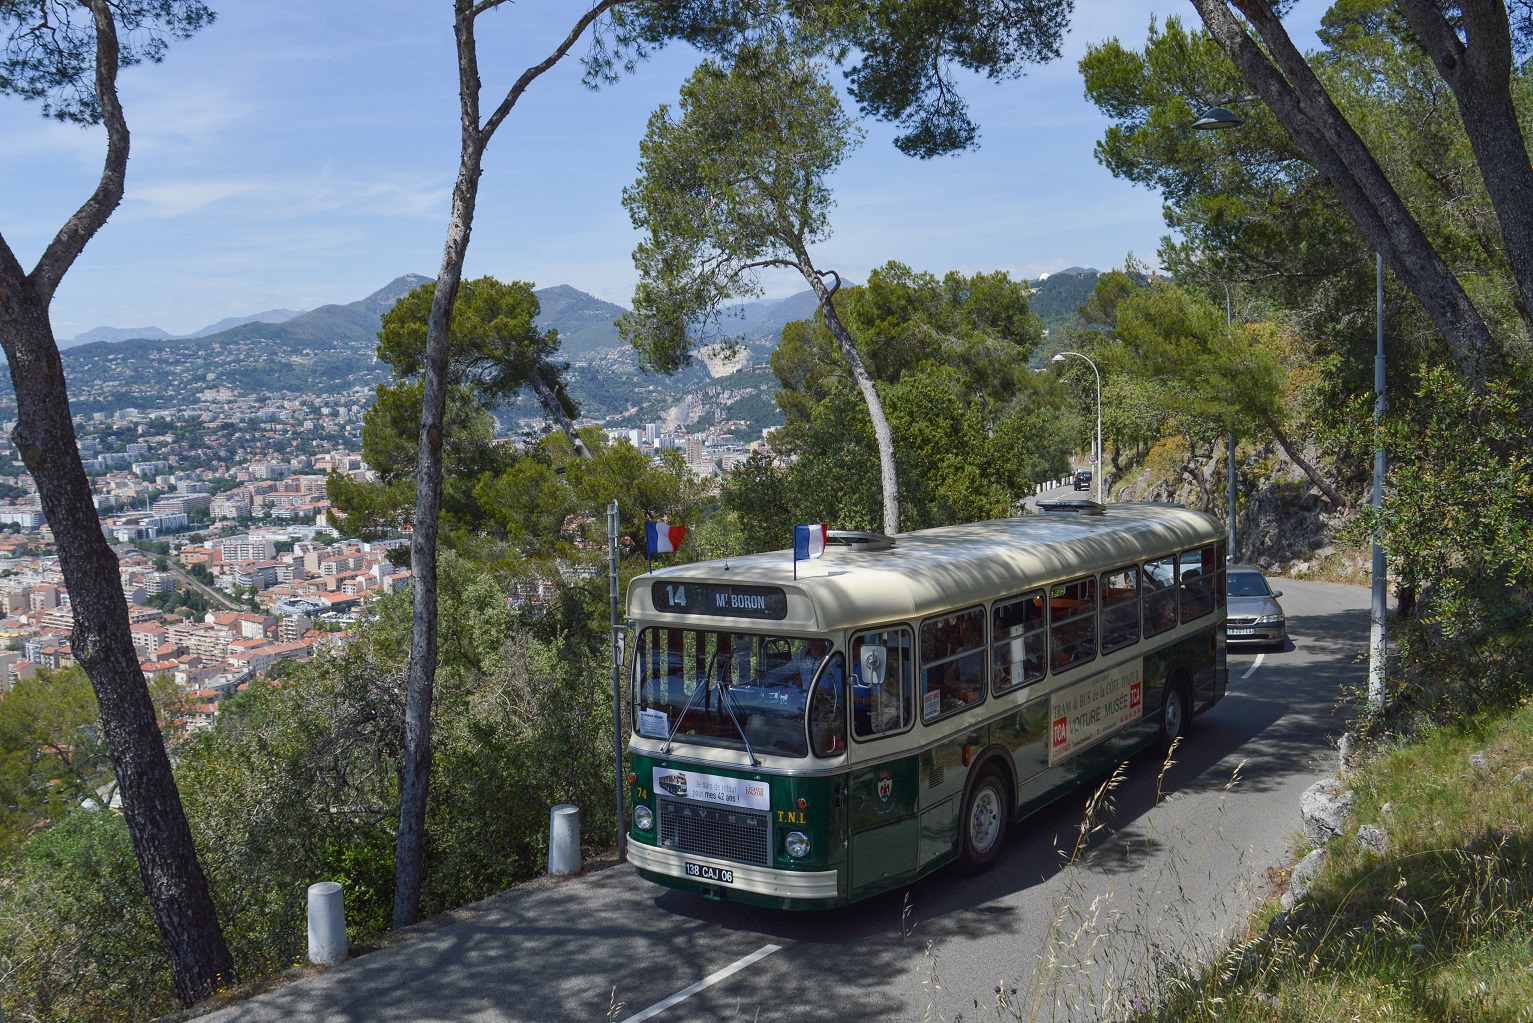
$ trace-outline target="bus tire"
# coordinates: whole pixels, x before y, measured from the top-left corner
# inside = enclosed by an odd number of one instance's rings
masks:
[[[983,872],[995,862],[1004,847],[1011,816],[1009,788],[1001,772],[992,766],[983,769],[971,786],[965,799],[960,825],[958,868],[961,872],[971,876]]]
[[[1191,717],[1191,702],[1186,683],[1177,675],[1168,680],[1164,691],[1159,719],[1159,733],[1156,748],[1159,756],[1163,759],[1169,755],[1176,740],[1185,738]]]

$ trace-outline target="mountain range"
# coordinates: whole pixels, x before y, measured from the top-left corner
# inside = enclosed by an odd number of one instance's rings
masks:
[[[81,333],[70,339],[58,340],[60,350],[94,342],[113,342],[135,339],[164,340],[178,340],[208,336],[244,324],[254,322],[281,323],[303,314],[304,310],[273,309],[242,317],[225,317],[217,322],[185,335],[174,335],[157,327],[123,328],[101,326]]]
[[[207,389],[222,388],[243,396],[283,391],[329,395],[370,388],[388,379],[388,369],[374,355],[382,315],[399,299],[431,278],[408,273],[361,300],[303,311],[271,310],[256,319],[233,317],[184,338],[151,328],[136,330],[106,327],[87,332],[62,354],[76,414],[188,405]],[[536,290],[541,307],[538,325],[559,330],[569,389],[585,414],[619,427],[666,420],[683,424],[745,422],[749,431],[781,421],[771,397],[777,385],[766,363],[787,323],[813,317],[817,300],[810,290],[782,299],[744,303],[726,310],[719,327],[745,344],[736,359],[713,358],[668,377],[642,374],[634,351],[620,337],[613,322],[628,310],[564,284]],[[1073,267],[1039,280],[1032,297],[1033,309],[1051,326],[1072,317],[1095,285],[1097,271]],[[513,429],[518,418],[538,415],[530,398],[500,412],[503,424]],[[14,408],[8,380],[0,374],[0,420]]]

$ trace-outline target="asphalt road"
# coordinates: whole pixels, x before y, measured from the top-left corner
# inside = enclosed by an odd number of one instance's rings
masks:
[[[1267,869],[1281,862],[1300,826],[1298,796],[1333,765],[1338,694],[1365,684],[1368,590],[1352,586],[1283,581],[1292,638],[1286,651],[1232,654],[1230,695],[1199,719],[1169,770],[1148,756],[1134,759],[1081,854],[1073,857],[1088,791],[1073,794],[1013,829],[1002,861],[978,879],[943,871],[905,890],[829,913],[786,913],[716,903],[648,884],[621,865],[562,882],[544,881],[494,897],[479,914],[208,1016],[221,1023],[299,1019],[321,1021],[472,1020],[487,1023],[578,1021],[682,1023],[997,1019],[995,988],[1024,1005],[1020,1018],[1095,1018],[1096,1011],[1140,994],[1156,960],[1212,946],[1252,903]]]

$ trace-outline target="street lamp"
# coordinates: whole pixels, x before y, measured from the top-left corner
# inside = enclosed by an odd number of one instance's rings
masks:
[[[1374,425],[1377,433],[1371,501],[1374,517],[1372,552],[1372,581],[1370,624],[1368,708],[1374,712],[1382,710],[1384,703],[1386,641],[1387,567],[1381,542],[1381,519],[1386,468],[1386,454],[1380,429],[1385,408],[1384,297],[1382,254],[1376,250],[1376,336]],[[1191,127],[1200,130],[1217,130],[1239,127],[1245,121],[1226,107],[1230,105],[1259,101],[1259,96],[1227,98],[1204,113]],[[1233,555],[1234,494],[1232,485],[1231,504],[1231,551]],[[1231,460],[1233,466],[1233,436]]]
[[[1050,362],[1063,362],[1068,355],[1081,358],[1091,366],[1096,378],[1097,415],[1096,420],[1096,441],[1093,473],[1096,485],[1098,503],[1105,504],[1103,493],[1103,461],[1101,419],[1101,383],[1099,370],[1094,362],[1082,353],[1072,352],[1062,352],[1053,356]]]

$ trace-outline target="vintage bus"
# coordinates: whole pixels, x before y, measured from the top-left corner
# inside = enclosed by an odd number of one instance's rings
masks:
[[[679,565],[638,576],[627,590],[627,612],[636,631],[631,696],[629,860],[648,880],[714,897],[780,908],[829,908],[907,884],[951,862],[971,874],[990,866],[1002,849],[1009,825],[1150,745],[1170,746],[1192,718],[1225,695],[1225,551],[1221,521],[1177,505],[1074,500],[1045,503],[1042,513],[896,535],[832,532],[824,558],[794,563],[791,551]]]

